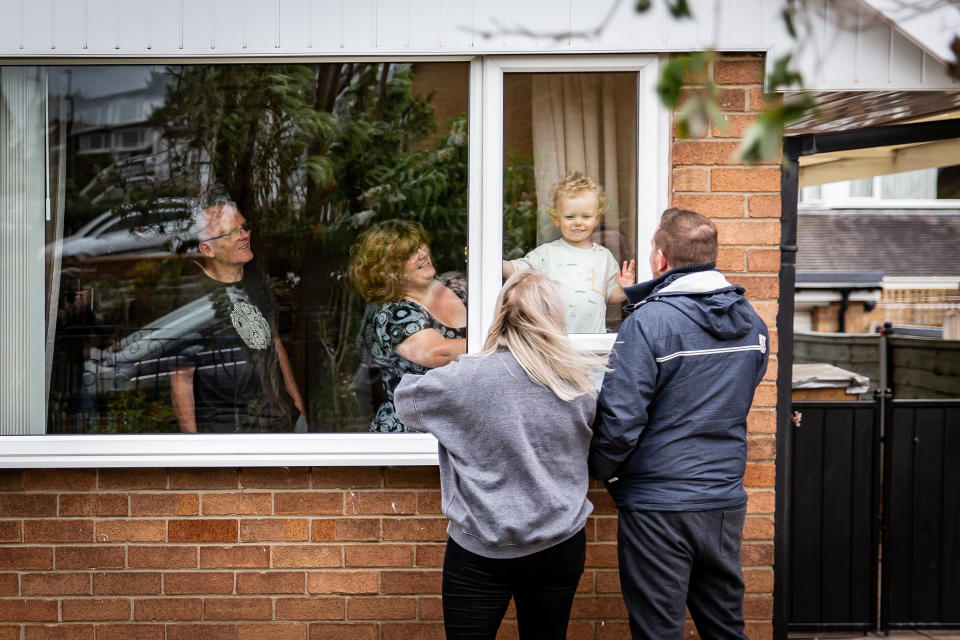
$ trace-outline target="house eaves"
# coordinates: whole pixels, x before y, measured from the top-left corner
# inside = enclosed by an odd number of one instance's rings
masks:
[[[860,0],[866,5],[874,9],[880,17],[920,48],[944,65],[957,62],[951,45],[960,32],[960,4],[946,1],[928,0],[920,2],[905,2],[901,0]]]

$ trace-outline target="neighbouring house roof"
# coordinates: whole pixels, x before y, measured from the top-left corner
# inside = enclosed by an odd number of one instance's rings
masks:
[[[840,209],[836,210],[802,210],[798,212],[798,248],[797,261],[798,281],[800,272],[871,272],[882,271],[885,276],[906,277],[960,276],[960,210],[865,210]]]
[[[806,364],[793,363],[792,368],[792,389],[845,388],[848,394],[861,394],[868,392],[870,381],[869,377],[826,363]]]

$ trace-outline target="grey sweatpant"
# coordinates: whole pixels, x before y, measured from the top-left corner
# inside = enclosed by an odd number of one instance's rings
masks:
[[[703,640],[745,640],[742,608],[744,591],[740,558],[740,551],[746,506],[732,509],[682,512],[620,511],[618,522],[618,551],[621,588],[628,609],[632,638],[646,640],[682,640],[686,604]]]

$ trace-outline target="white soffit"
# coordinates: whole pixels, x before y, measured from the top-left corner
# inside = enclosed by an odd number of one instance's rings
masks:
[[[905,2],[901,0],[860,0],[874,9],[887,21],[915,44],[944,64],[956,60],[951,48],[952,41],[960,34],[960,4],[943,0],[938,1],[928,0],[917,2]]]

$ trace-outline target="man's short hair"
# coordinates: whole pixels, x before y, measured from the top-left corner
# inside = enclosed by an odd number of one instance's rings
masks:
[[[236,203],[226,197],[218,196],[196,201],[193,208],[192,217],[192,231],[195,238],[198,243],[206,240],[209,236],[209,228],[210,224],[219,218],[225,205],[237,209]]]
[[[716,263],[718,250],[718,236],[716,227],[712,221],[696,212],[677,208],[669,208],[663,212],[660,222],[653,239],[655,247],[662,251],[670,267]]]

